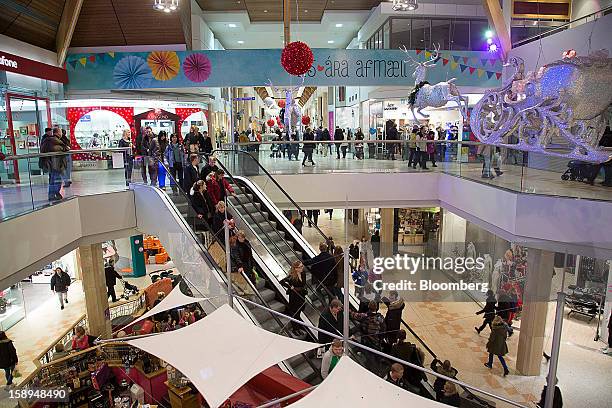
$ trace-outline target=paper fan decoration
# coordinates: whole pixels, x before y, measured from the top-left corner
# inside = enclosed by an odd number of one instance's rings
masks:
[[[147,63],[152,70],[153,76],[156,80],[165,81],[174,78],[178,73],[180,69],[180,62],[177,54],[173,51],[152,51],[147,58]]]
[[[136,89],[148,87],[152,79],[151,71],[143,58],[131,55],[123,58],[116,64],[113,73],[113,77],[115,85],[123,89]]]
[[[198,53],[194,53],[186,57],[183,63],[183,71],[185,75],[190,81],[198,83],[202,82],[208,79],[211,73],[212,69],[212,65],[210,61],[206,55]]]

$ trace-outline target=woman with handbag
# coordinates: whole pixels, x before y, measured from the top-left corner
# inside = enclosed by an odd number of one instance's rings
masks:
[[[298,319],[301,312],[304,310],[305,304],[304,300],[306,293],[305,287],[306,283],[306,275],[304,271],[304,264],[300,261],[295,261],[292,265],[288,276],[283,279],[280,283],[287,291],[289,297],[289,301],[285,313],[291,317]],[[293,335],[302,336],[304,333],[300,325],[292,321],[291,323]]]

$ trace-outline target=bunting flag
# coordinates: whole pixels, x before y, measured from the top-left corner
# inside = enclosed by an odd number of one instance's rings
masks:
[[[112,57],[110,58],[115,58],[115,52],[108,52],[108,55]]]
[[[85,66],[87,61],[88,60],[84,57],[80,58],[78,61],[82,64],[80,65]]]
[[[469,67],[469,70],[470,74],[473,74],[476,69],[477,68],[471,67]]]
[[[453,55],[452,57],[455,63],[458,63],[461,57],[459,56],[455,56]]]
[[[490,59],[490,62],[491,66],[495,66],[497,60],[495,59]]]
[[[477,74],[479,78],[483,75],[485,71],[482,69],[478,68],[477,70]]]
[[[104,62],[105,60],[105,55],[107,54],[102,53],[100,54],[96,54],[96,56],[99,61]]]
[[[488,79],[491,79],[492,75],[493,77],[494,72],[490,71],[486,71]]]
[[[446,66],[448,64],[449,60],[444,58],[442,59],[443,63],[443,66]]]
[[[466,64],[467,66],[469,58],[467,57],[463,57],[463,61],[465,65]]]
[[[455,62],[451,62],[451,69],[454,70],[457,68],[458,64]]]
[[[414,51],[416,52],[417,56],[418,55],[423,51],[418,49]]]
[[[72,69],[75,70],[77,66],[77,60],[71,60],[73,61],[69,61],[70,66],[72,66]]]
[[[498,80],[501,79],[502,75],[502,73],[496,73],[496,77]]]
[[[474,57],[473,56],[472,61],[474,64],[478,64],[479,60],[479,59],[478,57]]]
[[[90,62],[95,63],[95,59],[96,59],[95,55],[90,55],[88,58]]]
[[[486,59],[482,59],[481,62],[482,62],[482,66],[485,67],[487,63],[488,60]]]
[[[464,72],[468,67],[466,65],[460,64],[460,68],[461,72]]]

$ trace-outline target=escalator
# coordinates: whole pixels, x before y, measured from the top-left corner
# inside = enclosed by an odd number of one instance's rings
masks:
[[[165,235],[164,244],[177,267],[194,293],[203,297],[219,294],[223,298],[224,286],[228,284],[225,272],[225,254],[224,243],[219,241],[205,221],[196,220],[190,201],[182,189],[178,189],[173,193],[168,185],[166,195],[157,189],[136,184],[133,188],[136,196],[137,217],[139,221],[139,229],[161,237]],[[247,278],[237,279],[232,278],[232,286],[234,293],[276,311],[283,312],[285,308],[284,299],[274,287],[266,287],[267,281],[262,279],[253,284]],[[271,332],[294,338],[296,337],[289,329],[289,321],[270,312],[236,299],[234,305],[257,325]],[[295,356],[283,362],[285,369],[294,376],[313,385],[317,384],[322,380],[320,374],[320,363],[314,351]],[[155,216],[151,203],[155,200],[160,200],[176,222],[170,224],[165,217]],[[255,254],[256,273],[263,275],[270,272]],[[317,337],[308,332],[306,336],[299,339],[315,342]],[[204,308],[208,314],[213,310]],[[168,172],[172,184],[175,182]],[[203,280],[201,275],[208,275]]]

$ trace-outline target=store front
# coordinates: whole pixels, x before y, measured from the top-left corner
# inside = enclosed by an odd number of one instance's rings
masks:
[[[6,155],[20,155],[39,152],[40,139],[46,127],[50,127],[54,121],[50,102],[62,93],[62,85],[68,82],[67,71],[61,68],[1,51],[0,55],[6,63],[0,64],[0,151]],[[18,160],[13,162],[3,162],[0,168],[0,178],[5,182],[20,182],[20,173],[29,171],[34,174],[40,174],[37,161]]]

